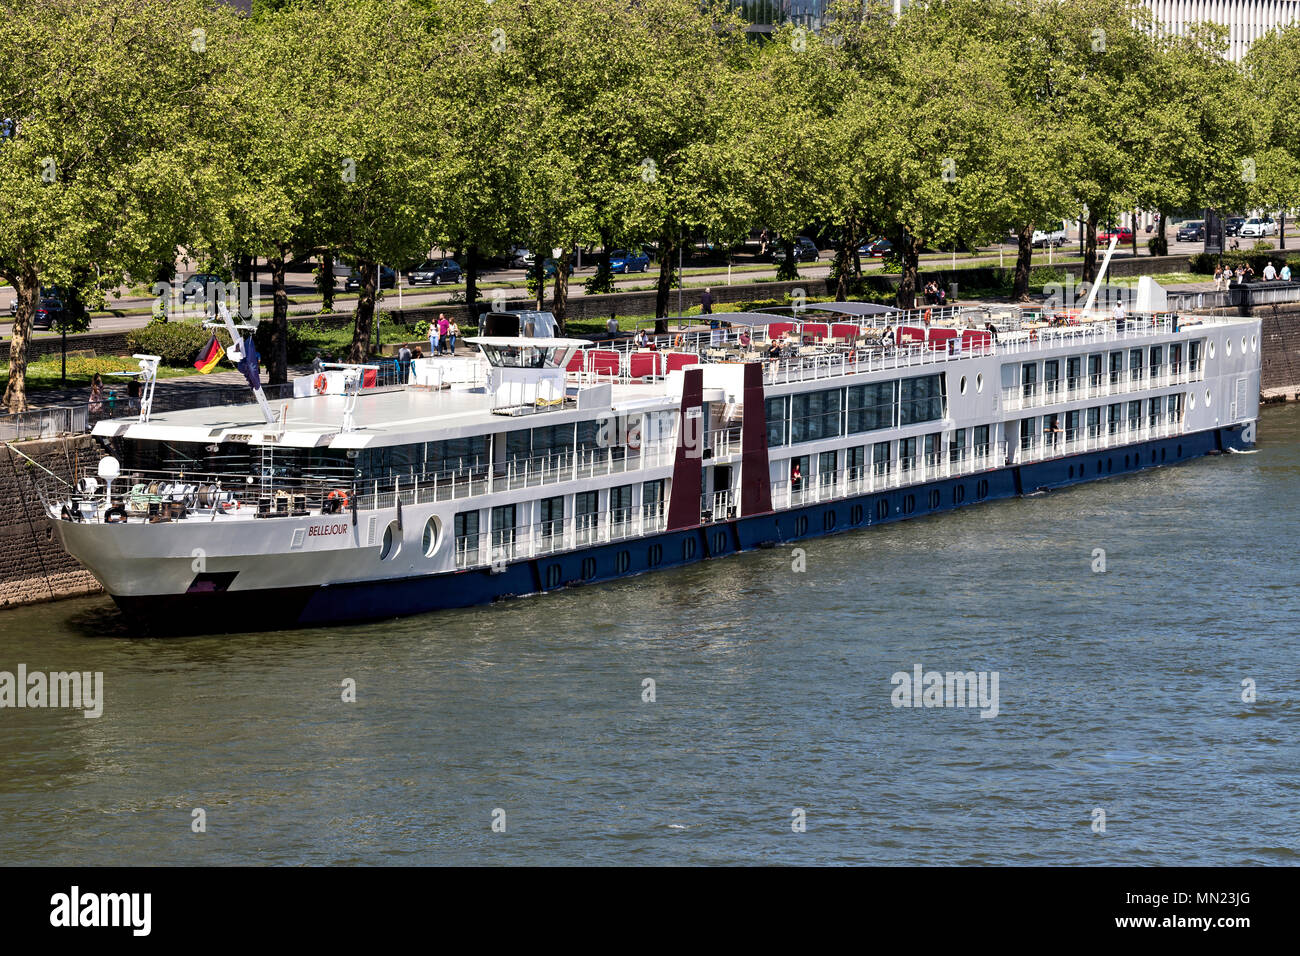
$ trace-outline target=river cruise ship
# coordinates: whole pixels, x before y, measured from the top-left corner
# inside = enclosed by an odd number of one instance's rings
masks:
[[[1260,322],[1251,318],[1148,313],[1123,315],[950,308],[902,312],[862,303],[826,303],[791,314],[733,313],[712,316],[714,328],[612,346],[536,334],[533,322],[468,341],[467,354],[418,360],[408,368],[336,367],[298,379],[293,400],[150,414],[149,390],[138,417],[100,421],[92,431],[104,454],[70,485],[49,475],[38,490],[63,546],[92,571],[139,632],[254,630],[374,619],[452,608],[595,582],[907,519],[1246,448],[1254,444],[1260,381]]]

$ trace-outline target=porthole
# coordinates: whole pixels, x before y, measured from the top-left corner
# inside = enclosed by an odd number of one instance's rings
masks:
[[[1247,351],[1247,336],[1243,335],[1240,342],[1242,354],[1245,354]]]
[[[401,539],[397,521],[392,521],[386,528],[383,536],[380,554],[380,560],[386,560],[396,556],[401,551]]]
[[[965,395],[967,391],[967,377],[963,375],[960,379],[959,384],[959,390],[960,394]]]
[[[1130,456],[1126,455],[1124,461],[1124,466],[1127,470],[1130,466]]]
[[[801,536],[807,534],[808,524],[808,520],[807,516],[801,516],[796,519],[796,535]]]
[[[1103,470],[1103,464],[1101,459],[1098,459],[1096,465],[1096,472],[1099,476]]]
[[[425,557],[431,557],[436,551],[441,541],[441,520],[436,516],[431,516],[426,523],[423,534],[422,548]]]
[[[1068,473],[1068,477],[1072,480],[1074,477],[1074,465],[1070,465]]]
[[[1167,449],[1161,448],[1160,453],[1160,457],[1162,463],[1166,460],[1166,455]]]
[[[853,525],[859,525],[862,523],[864,515],[864,510],[862,505],[855,505],[851,507],[850,516],[850,520]]]
[[[1176,448],[1176,457],[1181,458],[1183,454],[1182,447],[1180,443]]]
[[[977,374],[976,385],[977,393],[982,392],[984,385],[984,379],[982,373]]]
[[[988,493],[988,484],[987,480],[981,480],[977,483],[976,494],[976,498],[980,500],[984,499]]]
[[[910,515],[915,511],[915,500],[914,496],[909,494],[904,497],[903,504],[903,512]]]
[[[941,498],[941,493],[937,488],[929,492],[929,508],[932,510],[938,508]]]
[[[595,557],[588,557],[583,559],[581,567],[581,575],[584,580],[590,580],[595,577],[597,565]]]
[[[1212,340],[1208,344],[1208,357],[1212,360],[1215,356],[1215,344]]]
[[[835,510],[831,509],[823,513],[823,531],[829,531],[835,528],[837,516]]]
[[[562,578],[562,567],[558,563],[549,565],[546,572],[546,584],[547,588],[555,588],[560,586]]]
[[[1253,335],[1251,337],[1251,351],[1257,351],[1258,347],[1257,336]]]
[[[1207,389],[1204,394],[1205,405],[1208,410],[1211,404],[1211,393],[1209,389]]]
[[[876,515],[878,520],[883,520],[888,517],[889,511],[889,505],[888,500],[884,498],[877,499],[876,508]]]
[[[624,550],[617,553],[615,560],[615,567],[616,573],[623,573],[627,572],[630,566],[630,553]]]
[[[714,533],[712,546],[715,554],[726,550],[727,538],[726,531],[719,531]]]
[[[953,499],[954,505],[959,505],[964,501],[966,493],[966,489],[964,485],[957,485],[953,487]]]
[[[1189,393],[1189,410],[1195,410],[1197,406],[1197,399],[1195,393]]]
[[[658,566],[662,561],[663,549],[661,544],[655,544],[650,546],[648,550],[647,561],[648,565],[652,567]]]
[[[682,542],[682,555],[684,560],[691,560],[695,557],[697,548],[696,540],[693,538],[688,538]]]
[[[1106,469],[1108,473],[1112,472],[1113,468],[1113,459],[1108,458],[1106,462]]]
[[[1232,343],[1231,339],[1225,339],[1225,355],[1229,358],[1232,354]]]

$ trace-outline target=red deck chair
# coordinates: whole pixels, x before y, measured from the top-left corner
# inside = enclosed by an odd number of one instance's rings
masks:
[[[980,352],[989,350],[991,339],[990,333],[985,330],[966,329],[962,333],[962,351],[973,351]]]
[[[629,377],[636,379],[660,375],[662,366],[661,355],[656,352],[643,351],[629,354]]]
[[[911,343],[923,343],[926,339],[926,331],[923,327],[903,326],[898,329],[897,339],[898,345],[905,345]]]
[[[372,388],[377,386],[378,382],[378,369],[365,369],[363,375],[362,388]]]
[[[594,374],[612,376],[616,377],[620,374],[620,353],[610,350],[593,349],[588,351],[590,356],[590,369]]]
[[[566,372],[571,373],[578,373],[583,371],[585,366],[585,358],[588,351],[584,349],[578,349],[570,358],[566,366]]]
[[[699,355],[695,353],[674,352],[666,353],[666,371],[669,372],[689,366],[699,364]]]
[[[930,347],[935,350],[945,351],[949,348],[949,341],[955,339],[958,334],[957,330],[949,328],[931,328],[929,338]]]
[[[824,323],[804,323],[802,326],[802,335],[805,342],[814,342],[818,340],[824,340],[830,336],[830,326]]]

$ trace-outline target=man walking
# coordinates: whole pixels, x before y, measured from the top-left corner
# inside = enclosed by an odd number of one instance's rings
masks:
[[[441,348],[446,351],[447,344],[449,336],[450,323],[445,314],[440,314],[438,325],[439,329],[440,343]]]
[[[713,299],[710,288],[706,288],[702,294],[700,300],[701,304],[702,314],[707,315],[712,314],[712,309]]]
[[[399,350],[398,355],[398,365],[400,381],[404,384],[408,381],[412,354],[410,348],[404,343]]]

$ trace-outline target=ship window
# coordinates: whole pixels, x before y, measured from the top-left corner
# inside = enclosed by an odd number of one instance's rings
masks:
[[[423,552],[425,557],[431,557],[437,549],[441,540],[441,521],[436,515],[430,517],[425,524],[422,543]]]
[[[847,414],[847,432],[853,434],[873,430],[894,427],[896,416],[898,381],[884,382],[851,386],[847,390],[846,400]]]
[[[900,380],[900,426],[944,419],[944,406],[943,375],[932,375]]]
[[[397,522],[393,521],[389,523],[385,530],[379,557],[382,561],[394,557],[401,550],[401,537]]]
[[[839,389],[831,389],[791,396],[791,443],[819,440],[840,435],[840,419],[841,393]]]
[[[463,566],[477,563],[479,551],[479,511],[470,511],[456,514],[454,520],[454,529],[456,544],[457,565]]]
[[[769,447],[778,447],[785,444],[786,428],[786,398],[784,396],[766,399],[765,408],[767,427],[767,439]]]
[[[539,503],[539,522],[541,526],[541,533],[544,538],[552,538],[563,534],[564,512],[564,496],[555,496],[543,499]]]
[[[611,487],[609,495],[609,509],[611,522],[615,524],[624,523],[631,519],[632,499],[632,485]]]

